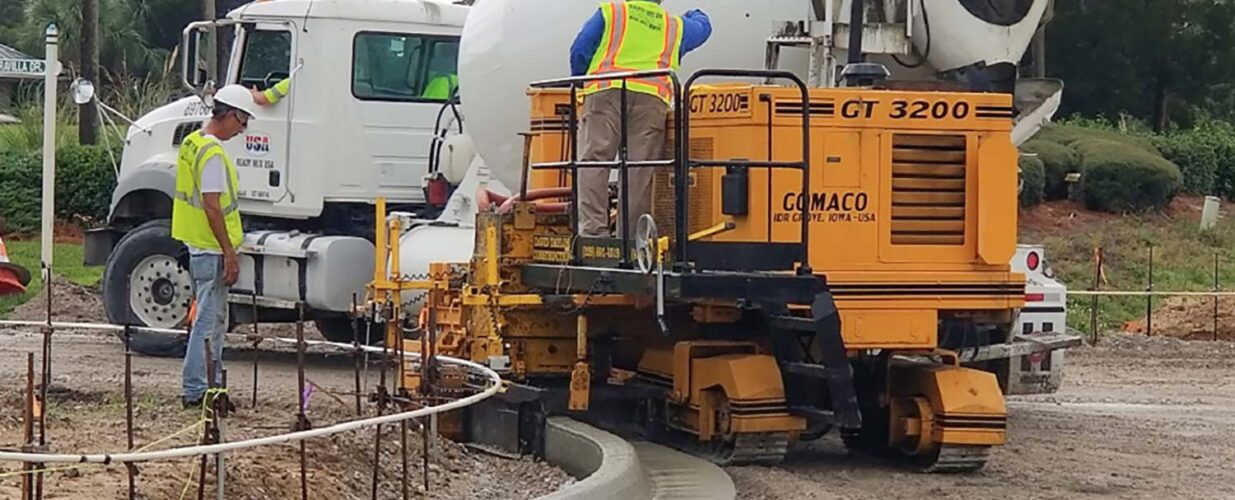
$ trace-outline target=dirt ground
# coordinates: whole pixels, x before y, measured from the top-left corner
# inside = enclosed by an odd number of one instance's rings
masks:
[[[995,451],[986,470],[966,475],[926,475],[904,471],[877,459],[848,454],[834,435],[795,450],[785,464],[775,467],[728,467],[743,499],[818,499],[972,498],[1235,498],[1235,377],[1235,343],[1188,341],[1170,337],[1117,334],[1104,337],[1100,345],[1069,350],[1064,386],[1057,394],[1010,398],[1009,445]],[[49,435],[54,449],[114,450],[124,446],[121,356],[119,344],[107,335],[74,333],[57,337]],[[569,480],[562,471],[537,462],[501,460],[444,441],[430,471],[435,498],[529,498],[552,491]],[[292,423],[296,384],[294,359],[285,346],[280,353],[262,352],[260,409],[250,409],[252,352],[238,351],[229,360],[240,413],[231,420],[230,439],[277,432]],[[373,430],[311,441],[308,447],[310,498],[368,498],[373,458]],[[197,414],[177,409],[178,360],[134,357],[139,446],[193,423]],[[228,498],[299,498],[298,458],[293,444],[229,457]],[[39,335],[0,333],[0,375],[11,383],[0,391],[0,448],[20,442],[20,400],[26,353],[39,351]],[[60,498],[122,498],[126,482],[122,467],[91,467],[50,475],[48,488]],[[188,461],[143,465],[137,488],[144,498],[178,498],[190,471]],[[351,358],[314,351],[308,378],[334,392],[349,393],[352,383]],[[397,498],[400,471],[397,427],[383,437],[381,498]],[[350,417],[352,399],[343,394],[344,405],[319,391],[310,405],[310,419],[319,425]],[[57,315],[95,321],[89,289],[67,292],[56,299]],[[1174,317],[1184,326],[1192,315],[1202,328],[1213,317],[1182,311],[1155,314],[1155,333],[1169,332]],[[0,498],[16,497],[17,478],[4,476],[15,464],[0,464]],[[421,477],[419,434],[411,434],[412,485]],[[13,316],[41,320],[42,308],[32,301]],[[1223,303],[1220,325],[1234,324],[1235,302]],[[287,327],[263,329],[263,335],[291,333]]]
[[[1192,340],[1213,340],[1215,327],[1214,306],[1213,298],[1205,297],[1170,297],[1164,299],[1154,310],[1152,319],[1153,335]],[[1217,320],[1217,329],[1218,339],[1225,341],[1235,340],[1235,297],[1220,297],[1218,301]],[[1133,333],[1147,333],[1148,327],[1146,317],[1126,324],[1123,330]]]
[[[848,455],[835,437],[829,436],[816,445],[796,452],[787,463],[777,467],[728,467],[742,499],[769,499],[1018,498],[1037,499],[1068,498],[1235,498],[1235,377],[1235,344],[1228,342],[1187,342],[1172,338],[1113,334],[1097,346],[1069,350],[1065,383],[1058,394],[1009,398],[1009,443],[993,453],[986,469],[970,475],[926,475],[901,471],[877,460]]]
[[[47,434],[52,452],[99,452],[125,449],[122,348],[111,334],[58,332],[54,338],[53,382],[50,386]],[[473,451],[448,441],[431,444],[430,489],[432,498],[504,499],[536,497],[552,491],[571,480],[562,470],[531,460],[509,460]],[[261,352],[259,406],[251,408],[253,351],[229,350],[229,378],[239,413],[226,420],[225,439],[232,440],[283,433],[295,420],[297,382],[294,355],[286,349]],[[374,429],[307,441],[309,499],[369,499],[374,458]],[[199,420],[201,410],[182,410],[179,403],[180,360],[133,357],[136,440],[138,447],[172,434]],[[227,499],[300,499],[298,444],[283,444],[231,453],[227,458]],[[26,352],[36,352],[36,372],[42,335],[0,330],[0,377],[10,382],[0,390],[0,448],[20,447]],[[355,418],[353,392],[354,377],[352,357],[326,354],[313,348],[306,379],[322,387],[310,400],[308,419],[317,427]],[[122,466],[90,466],[48,475],[45,498],[84,499],[124,498],[128,487]],[[140,465],[137,487],[140,499],[178,499],[189,484],[187,498],[196,498],[196,483],[190,479],[197,462],[184,459]],[[386,426],[382,441],[379,498],[400,498],[401,463],[399,426]],[[409,433],[410,488],[415,498],[423,498],[421,437],[414,426]],[[8,475],[19,468],[16,463],[0,463],[0,498],[18,498],[20,479]],[[175,437],[157,448],[192,444],[201,434],[195,431]],[[213,472],[208,472],[207,492],[213,498]],[[376,383],[376,369],[370,369],[370,384]],[[372,405],[365,404],[366,416],[372,413]],[[325,391],[338,394],[339,401]]]

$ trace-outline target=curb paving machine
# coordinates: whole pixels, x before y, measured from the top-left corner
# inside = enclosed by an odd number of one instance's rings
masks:
[[[1049,0],[768,0],[665,0],[670,11],[699,6],[709,12],[718,36],[686,60],[666,160],[640,166],[618,158],[616,169],[657,168],[653,216],[621,221],[619,237],[598,242],[573,238],[573,172],[590,166],[577,161],[577,106],[570,94],[581,80],[542,80],[565,72],[564,48],[594,3],[556,0],[484,0],[471,7],[430,0],[273,0],[248,4],[221,20],[190,24],[183,45],[185,84],[197,93],[210,86],[189,69],[207,30],[234,29],[235,41],[224,82],[264,87],[291,74],[293,86],[286,100],[256,116],[243,140],[226,145],[240,172],[240,207],[247,228],[239,287],[231,295],[236,321],[291,321],[302,308],[329,339],[353,340],[352,296],[368,288],[372,295],[425,320],[389,325],[388,345],[415,350],[405,331],[427,333],[424,349],[477,360],[505,373],[513,384],[503,397],[462,418],[458,432],[476,440],[535,452],[547,413],[625,405],[651,433],[708,450],[720,462],[775,462],[791,443],[837,428],[850,446],[899,452],[931,470],[973,470],[1004,437],[1007,358],[957,359],[967,348],[1011,344],[1015,311],[1024,304],[1025,281],[1008,267],[1016,244],[1016,149],[1056,108],[1062,86],[1056,81],[1017,79],[1017,65],[1049,7]],[[187,314],[189,290],[181,247],[166,234],[175,146],[209,111],[194,96],[157,109],[130,126],[108,226],[88,234],[88,261],[106,264],[103,295],[112,320],[178,327]],[[430,79],[453,72],[457,58],[461,102],[420,97]],[[142,336],[133,346],[144,353],[177,354],[183,341]],[[403,374],[413,388],[428,375],[438,390],[457,378],[423,367]],[[390,201],[392,229],[383,206],[372,225],[374,198]]]
[[[633,73],[535,82],[531,90],[532,120],[540,129],[527,139],[529,169],[518,193],[495,210],[477,214],[474,257],[429,287],[446,289],[425,305],[437,329],[435,351],[504,367],[512,384],[504,400],[472,412],[472,429],[503,429],[534,445],[536,428],[550,412],[594,410],[611,417],[618,402],[628,401],[647,432],[705,452],[721,464],[779,463],[793,441],[839,428],[847,446],[870,451],[894,451],[927,471],[968,471],[984,466],[989,448],[1005,441],[1006,411],[998,379],[990,372],[960,366],[956,352],[941,347],[941,334],[1010,329],[1015,310],[1024,304],[1024,278],[1007,264],[1015,249],[1016,151],[1010,139],[1011,98],[1008,94],[918,91],[883,87],[810,88],[791,72],[768,70],[700,70],[680,85],[672,72]],[[623,147],[613,162],[580,162],[576,91],[587,79],[673,78],[675,93],[670,160],[628,161]],[[573,199],[578,169],[615,166],[622,188],[631,168],[655,168],[656,212],[632,222],[621,196],[617,202],[617,238],[581,238],[571,204],[532,201],[540,196]],[[792,81],[789,87],[765,84],[697,85],[719,77]]]

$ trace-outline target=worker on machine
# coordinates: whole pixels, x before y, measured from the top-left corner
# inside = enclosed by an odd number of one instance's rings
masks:
[[[223,347],[227,324],[227,294],[230,286],[236,282],[239,272],[237,250],[243,237],[237,194],[238,178],[234,165],[221,143],[243,133],[257,108],[249,90],[233,83],[214,93],[211,116],[201,129],[186,136],[179,149],[172,219],[172,236],[188,246],[195,301],[195,313],[183,365],[182,379],[183,403],[186,408],[200,406],[208,388],[204,342],[209,339],[216,382],[221,380]]]
[[[660,5],[660,0],[630,0],[605,3],[583,26],[571,47],[570,60],[573,76],[665,69],[678,70],[682,56],[704,44],[710,37],[712,28],[708,16],[696,8],[679,17],[667,13]],[[629,162],[661,159],[663,155],[666,121],[673,99],[672,83],[668,77],[630,79],[626,81],[626,104]],[[580,92],[584,98],[581,114],[581,161],[611,161],[616,157],[621,140],[621,123],[620,112],[623,82],[617,79],[588,82]],[[587,237],[609,237],[609,168],[587,168],[578,170],[579,196],[579,235]],[[653,171],[649,168],[632,168],[628,173],[628,220],[633,221],[650,212]]]

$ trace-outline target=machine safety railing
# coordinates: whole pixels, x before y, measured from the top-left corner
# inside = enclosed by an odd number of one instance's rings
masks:
[[[570,221],[572,234],[578,235],[579,229],[579,203],[578,172],[579,168],[619,168],[619,226],[621,245],[621,257],[618,264],[622,267],[630,267],[631,242],[628,207],[629,195],[628,168],[652,168],[673,166],[681,156],[681,145],[676,143],[674,159],[630,161],[628,151],[629,121],[627,105],[629,94],[628,83],[630,79],[667,78],[670,83],[673,100],[673,119],[675,134],[680,136],[681,122],[681,83],[675,71],[662,70],[608,73],[600,75],[588,75],[537,81],[530,84],[531,88],[570,88],[570,100],[567,129],[570,159],[565,162],[532,164],[531,169],[571,170],[571,192]],[[578,117],[579,88],[589,82],[621,80],[620,92],[619,131],[620,138],[617,159],[610,161],[583,161],[579,160]],[[574,244],[571,250],[574,262],[582,259],[581,245]],[[679,197],[684,188],[682,183],[676,183],[675,194]]]
[[[688,79],[685,88],[685,102],[689,102],[696,81],[702,78],[759,78],[765,81],[788,80],[798,89],[803,106],[801,111],[802,157],[800,161],[772,161],[771,156],[765,161],[740,160],[736,159],[722,160],[694,160],[689,157],[690,127],[691,109],[687,105],[682,111],[678,148],[681,178],[686,178],[691,168],[709,168],[728,167],[761,168],[769,170],[768,183],[772,182],[771,170],[780,169],[801,170],[802,193],[810,193],[810,103],[808,86],[793,72],[773,70],[705,69],[696,72]],[[800,263],[799,274],[810,274],[809,258],[810,224],[809,204],[801,204]],[[682,262],[687,262],[687,227],[683,223],[676,226],[678,242],[684,242],[678,246],[682,252],[679,257]],[[689,204],[689,194],[682,183],[678,183],[680,188],[676,200],[678,213],[685,213]]]
[[[675,179],[688,179],[692,168],[740,167],[774,169],[796,169],[802,172],[803,193],[809,191],[810,125],[809,106],[802,106],[802,161],[761,161],[739,160],[697,160],[690,158],[689,106],[682,105],[689,100],[694,82],[702,78],[751,78],[788,80],[799,89],[803,103],[809,102],[809,92],[805,83],[792,72],[772,70],[743,70],[707,69],[696,72],[687,81],[684,94],[680,79],[675,71],[663,69],[648,71],[620,72],[544,80],[532,82],[529,87],[543,89],[566,88],[570,90],[567,127],[569,159],[565,161],[533,163],[528,167],[533,170],[569,170],[571,174],[571,232],[577,236],[579,229],[579,204],[578,172],[580,168],[619,168],[619,209],[618,220],[621,255],[619,266],[630,267],[631,246],[628,179],[628,168],[674,168]],[[671,87],[674,151],[671,159],[630,161],[628,153],[629,122],[627,109],[630,79],[668,78]],[[579,160],[578,108],[580,87],[590,82],[621,80],[619,117],[620,139],[617,158],[613,160]],[[689,236],[689,182],[674,182],[675,211],[680,220],[675,225],[674,268],[682,270],[691,268]],[[802,210],[800,273],[809,273],[809,206],[803,205]],[[572,261],[582,261],[581,246],[576,243],[571,248]],[[527,190],[525,181],[520,190]]]

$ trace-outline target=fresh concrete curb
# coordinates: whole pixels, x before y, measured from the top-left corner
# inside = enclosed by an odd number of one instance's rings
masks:
[[[559,467],[580,480],[551,494],[539,498],[538,500],[561,500],[576,499],[599,500],[624,500],[653,498],[652,486],[633,446],[620,437],[566,417],[551,417],[546,424],[545,449],[545,460]]]

